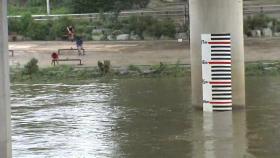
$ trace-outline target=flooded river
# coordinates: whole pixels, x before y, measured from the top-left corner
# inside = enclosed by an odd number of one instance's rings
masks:
[[[210,113],[203,113],[192,108],[190,94],[191,90],[190,79],[178,78],[146,79],[131,79],[113,80],[108,83],[96,81],[88,85],[66,85],[62,84],[38,85],[13,85],[11,94],[12,104],[13,158],[172,158],[227,158],[260,157],[279,158],[280,151],[280,77],[248,77],[247,82],[247,109],[242,111]]]

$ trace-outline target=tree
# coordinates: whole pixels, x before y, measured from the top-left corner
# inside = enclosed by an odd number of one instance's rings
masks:
[[[72,9],[74,13],[89,13],[105,11],[112,11],[113,9],[114,0],[81,0],[83,1],[77,0],[73,0],[71,6]]]
[[[117,13],[121,11],[122,10],[136,8],[141,8],[146,7],[150,0],[81,0],[72,0],[72,3],[71,7],[74,13],[85,13],[104,12],[109,12],[107,11],[117,12]]]
[[[129,31],[136,34],[137,35],[143,40],[144,38],[144,32],[148,30],[149,27],[153,25],[154,19],[150,16],[131,16],[130,18],[129,16],[128,22],[128,26],[127,26]]]

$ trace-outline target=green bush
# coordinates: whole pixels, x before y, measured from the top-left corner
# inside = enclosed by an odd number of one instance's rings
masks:
[[[125,24],[125,27],[126,25],[128,31],[131,33],[137,34],[141,39],[144,39],[144,33],[146,33],[155,38],[159,39],[163,36],[174,38],[176,33],[176,28],[175,24],[171,19],[167,19],[159,20],[157,18],[150,16],[131,16],[124,22],[128,24]]]
[[[160,22],[161,25],[162,35],[169,37],[174,38],[176,33],[176,27],[174,21],[168,18],[169,19],[166,19]]]
[[[19,34],[21,31],[22,27],[19,19],[13,18],[9,18],[8,21],[9,31],[9,35],[11,33],[15,33]]]
[[[16,33],[22,35],[26,37],[30,37],[33,40],[51,40],[60,39],[64,38],[67,33],[66,27],[73,24],[72,20],[66,17],[63,17],[56,20],[40,21],[34,21],[30,14],[25,14],[19,19],[9,19],[9,32],[12,33]],[[88,23],[81,23],[78,27],[76,32],[84,32],[89,33],[90,31],[87,27]]]
[[[148,28],[148,33],[154,37],[157,37],[155,38],[159,39],[163,36],[170,37],[170,38],[174,38],[176,33],[176,27],[174,22],[170,19],[158,20],[154,18],[153,21],[152,25],[149,27]]]
[[[19,25],[21,29],[19,31],[20,34],[23,35],[27,36],[29,34],[27,34],[29,26],[33,21],[33,19],[30,13],[26,13],[28,14],[24,14],[21,18],[20,21],[20,25]]]
[[[33,21],[33,22],[29,24],[27,31],[28,34],[26,36],[30,37],[33,40],[44,40],[49,39],[49,35],[50,27],[49,28],[48,23],[42,22],[37,22]]]
[[[244,33],[248,35],[250,35],[250,31],[253,30],[259,29],[260,30],[264,28],[267,28],[270,22],[272,22],[275,26],[277,20],[273,18],[271,18],[264,14],[257,14],[259,15],[251,16],[247,17],[244,21]]]
[[[276,32],[280,32],[280,21],[276,20],[274,23],[274,31]]]
[[[70,19],[66,17],[63,17],[53,21],[52,23],[53,23],[51,28],[50,31],[51,36],[56,37],[54,38],[59,38],[63,39],[67,33],[66,27],[70,25],[74,26],[73,25],[74,22]]]
[[[244,26],[243,24],[244,32],[245,34],[249,36],[251,35],[251,32],[250,32],[252,29],[250,22],[251,22],[251,17],[248,17],[248,18],[244,20]]]
[[[169,19],[158,20],[157,18],[150,16],[132,16],[125,18],[121,20],[111,15],[102,15],[98,21],[94,23],[84,20],[73,20],[69,18],[65,17],[59,18],[55,20],[39,21],[34,21],[30,14],[25,14],[22,18],[18,19],[9,19],[9,32],[14,33],[25,36],[25,37],[29,37],[33,40],[56,40],[65,39],[67,36],[67,32],[66,27],[70,25],[75,27],[76,35],[84,37],[85,40],[92,40],[92,28],[101,28],[105,31],[103,32],[104,38],[102,39],[106,40],[108,35],[112,35],[113,38],[120,34],[124,33],[129,34],[135,34],[139,36],[143,41],[144,37],[144,34],[146,34],[157,39],[159,39],[163,36],[174,38],[176,33],[176,28],[175,24],[173,20]]]
[[[23,73],[23,74],[27,75],[31,75],[37,73],[39,69],[38,64],[38,60],[34,58],[33,58],[24,66]]]
[[[149,28],[148,26],[147,32],[152,36],[158,39],[160,39],[163,33],[163,31],[162,26],[160,21],[159,23],[159,21],[155,19],[155,20],[151,26]]]
[[[91,38],[92,28],[91,26],[90,28],[90,23],[86,21],[82,21],[78,23],[77,22],[75,29],[77,37],[78,36],[85,37],[85,39],[87,39]]]
[[[144,38],[144,32],[147,31],[150,26],[152,26],[152,25],[154,21],[153,17],[149,16],[132,16],[128,18],[128,21],[127,30],[130,30],[128,31],[137,35],[143,40]]]

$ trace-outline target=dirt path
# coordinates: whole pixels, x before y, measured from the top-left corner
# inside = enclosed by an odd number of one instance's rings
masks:
[[[84,66],[96,66],[97,60],[110,60],[113,66],[127,66],[132,64],[135,65],[145,65],[158,64],[159,62],[172,63],[181,62],[179,63],[190,64],[190,55],[188,42],[179,43],[176,41],[138,41],[136,42],[126,41],[124,42],[85,42],[84,46],[86,50],[86,56],[79,56],[74,52],[63,52],[60,58],[78,58],[82,59]],[[14,65],[22,66],[28,62],[33,57],[38,59],[40,67],[45,67],[50,66],[51,61],[50,54],[59,49],[75,47],[74,43],[61,41],[48,41],[36,42],[33,41],[29,42],[10,42],[9,48],[15,50],[15,56],[10,58],[10,65],[16,66]],[[245,57],[246,61],[275,60],[280,60],[280,39],[273,38],[275,39],[250,39],[245,41]],[[75,62],[67,62],[64,64],[78,64]]]

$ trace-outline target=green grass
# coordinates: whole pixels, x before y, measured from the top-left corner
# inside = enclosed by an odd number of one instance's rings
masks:
[[[68,83],[72,83],[88,81],[95,79],[103,79],[124,78],[147,77],[157,77],[168,76],[179,77],[184,76],[188,74],[188,69],[187,69],[176,64],[174,65],[158,64],[160,65],[154,65],[149,67],[148,71],[141,71],[141,67],[133,65],[129,66],[127,73],[123,74],[118,70],[110,70],[109,73],[105,74],[96,67],[88,68],[75,68],[71,66],[62,65],[54,67],[45,68],[39,69],[40,70],[30,74],[25,73],[26,70],[21,68],[11,68],[11,74],[10,78],[12,83]]]

